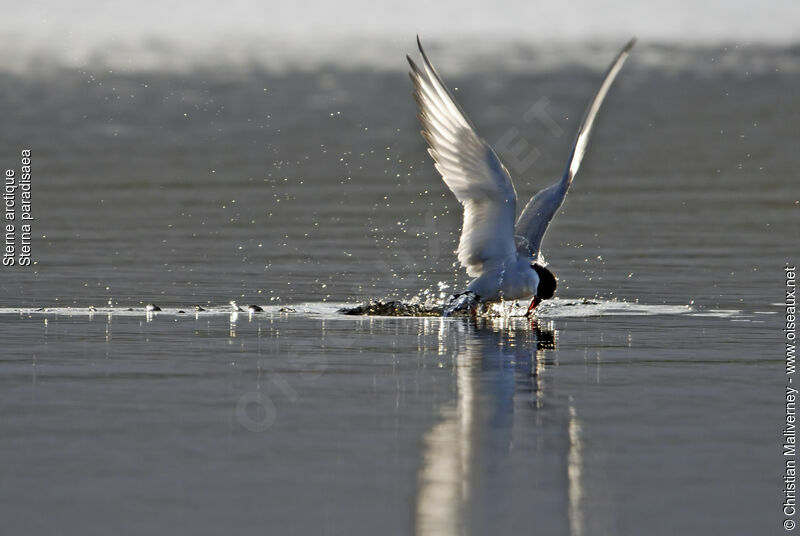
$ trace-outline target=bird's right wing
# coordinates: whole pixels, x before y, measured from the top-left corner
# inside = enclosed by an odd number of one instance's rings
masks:
[[[418,39],[418,45],[424,62],[421,68],[408,56],[411,67],[410,77],[415,87],[414,96],[420,110],[418,117],[423,127],[422,134],[429,145],[429,152],[444,181],[464,207],[463,225],[457,255],[460,262],[472,277],[480,275],[487,267],[500,264],[517,254],[514,239],[514,221],[516,213],[516,194],[509,174],[491,147],[481,139],[429,61]]]
[[[573,179],[579,168],[598,112],[610,87],[637,40],[633,38],[624,47],[611,64],[600,87],[587,108],[578,130],[564,175],[560,181],[538,192],[528,203],[517,220],[515,233],[518,253],[535,259],[539,256],[542,239],[550,222],[562,204]]]

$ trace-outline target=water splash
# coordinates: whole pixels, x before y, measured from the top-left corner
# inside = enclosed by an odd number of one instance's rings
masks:
[[[708,309],[689,304],[685,305],[648,304],[596,298],[556,298],[540,303],[533,318],[546,319],[624,316],[682,315],[693,317],[714,317],[746,322],[762,322],[758,315],[739,310]],[[263,312],[250,312],[238,313],[243,317],[250,320],[274,316],[294,315],[333,318],[343,318],[349,316],[375,316],[415,318],[424,317],[442,317],[448,300],[429,295],[425,299],[417,297],[408,300],[372,300],[360,304],[321,302],[308,302],[285,305],[262,305]],[[199,318],[217,315],[231,315],[230,305],[207,306],[197,309],[193,306],[171,306],[162,304],[159,311],[147,311],[144,305],[133,307],[0,307],[0,315],[9,314],[33,317],[40,316],[134,316]],[[475,316],[482,318],[505,318],[524,317],[527,310],[527,304],[516,301],[506,301],[480,306],[475,311]],[[472,309],[467,309],[453,316],[472,316]]]

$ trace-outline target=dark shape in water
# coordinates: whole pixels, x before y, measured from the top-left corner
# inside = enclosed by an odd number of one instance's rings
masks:
[[[351,308],[343,308],[338,311],[347,315],[399,316],[406,317],[411,317],[416,316],[421,317],[442,316],[442,307],[438,305],[429,305],[404,303],[400,301],[390,301],[386,302],[376,301],[371,301]]]
[[[571,302],[564,302],[563,305],[564,306],[589,305],[597,305],[598,303],[599,302],[589,299],[585,298],[581,299],[582,300]]]
[[[448,317],[455,316],[476,316],[480,303],[480,297],[472,291],[468,291],[463,293],[451,295],[443,309],[442,316]]]
[[[161,309],[158,305],[152,304],[147,304],[144,309],[148,312],[156,312],[161,311]]]
[[[473,292],[468,291],[464,293],[451,295],[444,304],[434,303],[407,303],[395,300],[384,302],[375,300],[353,307],[341,308],[338,312],[348,315],[389,316],[412,317],[429,317],[433,316],[452,317],[484,317],[488,318],[502,316],[503,312],[495,310],[480,302],[480,297]]]

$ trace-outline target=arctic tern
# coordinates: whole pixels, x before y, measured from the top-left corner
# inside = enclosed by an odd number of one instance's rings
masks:
[[[454,295],[445,308],[445,315],[472,302],[471,308],[477,304],[533,297],[527,312],[529,316],[541,301],[553,297],[557,284],[555,276],[545,265],[540,249],[542,240],[550,222],[562,204],[581,163],[597,114],[608,91],[635,43],[635,37],[627,43],[612,62],[579,125],[563,175],[560,180],[533,196],[515,221],[517,197],[510,174],[490,145],[479,137],[474,127],[434,68],[417,37],[417,44],[423,60],[421,68],[407,55],[411,69],[410,76],[415,88],[414,96],[419,108],[418,116],[423,128],[422,135],[429,145],[428,151],[435,163],[435,167],[464,209],[463,222],[457,257],[460,263],[473,278],[463,293]]]

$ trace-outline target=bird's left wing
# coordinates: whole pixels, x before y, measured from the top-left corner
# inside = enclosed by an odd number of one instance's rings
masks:
[[[565,172],[560,181],[538,192],[528,203],[520,215],[516,225],[516,239],[519,254],[537,259],[540,252],[541,241],[550,222],[562,204],[573,179],[579,168],[598,112],[607,93],[637,39],[633,38],[623,48],[612,62],[600,86],[586,110],[579,127]]]
[[[416,90],[414,96],[420,110],[418,117],[423,127],[422,135],[429,145],[428,151],[444,181],[465,208],[460,242],[457,252],[459,261],[473,277],[480,275],[486,268],[499,264],[516,255],[514,236],[514,222],[516,214],[516,194],[509,174],[491,147],[478,136],[474,128],[437,73],[424,52],[418,38],[418,44],[423,60],[423,67],[418,66],[411,58],[407,57],[412,70],[409,74]]]

